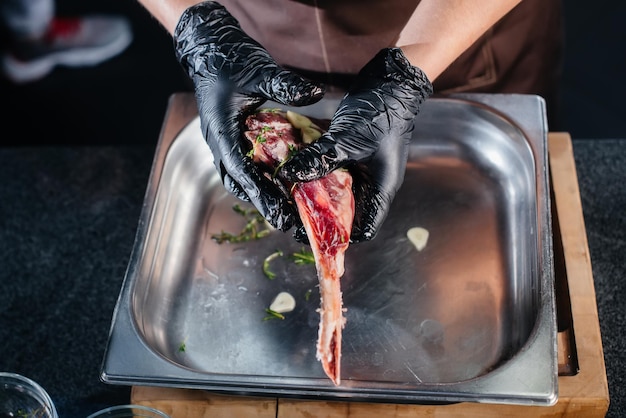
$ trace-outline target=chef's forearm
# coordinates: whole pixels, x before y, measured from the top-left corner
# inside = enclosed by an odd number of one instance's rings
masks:
[[[164,27],[170,34],[174,33],[175,28],[179,21],[184,11],[191,6],[200,2],[200,0],[138,0]]]
[[[396,45],[402,48],[410,62],[424,71],[431,81],[435,80],[446,68],[488,29],[522,0],[421,0],[405,27],[401,32]],[[172,35],[184,11],[202,0],[138,0],[164,27]]]
[[[424,71],[432,82],[459,56],[468,48],[495,23],[518,4],[522,0],[422,0],[400,35],[396,45],[401,48],[411,63]]]

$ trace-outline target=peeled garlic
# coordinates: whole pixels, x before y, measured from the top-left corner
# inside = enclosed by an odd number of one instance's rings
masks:
[[[296,128],[301,130],[302,140],[305,144],[309,144],[317,140],[321,135],[321,129],[316,125],[307,117],[298,113],[288,110],[286,113],[286,117],[289,122]]]
[[[286,113],[286,118],[294,127],[299,129],[309,127],[313,124],[311,120],[307,117],[298,113],[288,110]]]
[[[306,144],[310,144],[317,140],[321,135],[320,131],[311,126],[309,127],[305,127],[301,128],[302,136],[302,141]]]
[[[293,311],[295,309],[296,303],[294,297],[290,293],[286,292],[280,292],[274,299],[271,304],[269,308],[271,310],[278,313],[285,313]]]
[[[412,243],[419,252],[424,249],[427,243],[429,236],[429,231],[424,228],[420,227],[412,227],[407,232],[407,237]]]

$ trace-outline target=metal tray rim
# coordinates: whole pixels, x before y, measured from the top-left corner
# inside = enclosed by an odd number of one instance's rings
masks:
[[[229,392],[234,391],[265,395],[340,398],[367,401],[391,401],[405,403],[417,403],[434,401],[449,402],[471,401],[499,403],[553,405],[557,400],[556,343],[554,324],[543,328],[536,326],[522,350],[492,373],[457,383],[443,383],[419,385],[419,390],[407,390],[392,394],[373,390],[338,389],[327,390],[326,382],[320,382],[320,386],[304,387],[286,389],[277,382],[275,387],[270,379],[261,381],[257,384],[242,385],[234,379],[215,379],[210,382],[190,370],[181,370],[180,366],[152,351],[139,335],[128,308],[133,285],[132,279],[142,250],[143,238],[151,209],[149,203],[154,197],[154,191],[159,180],[159,157],[164,155],[176,136],[170,139],[161,138],[158,145],[130,260],[114,312],[101,372],[101,380],[106,383],[119,384],[137,384],[199,388]],[[535,154],[539,159],[538,185],[546,195],[539,213],[543,227],[540,238],[543,246],[540,263],[542,275],[541,283],[546,291],[541,294],[550,300],[554,298],[551,284],[553,280],[550,218],[547,167],[547,144],[545,140],[547,133],[545,125],[534,132],[530,122],[544,107],[542,99],[536,96],[467,94],[446,98],[432,98],[437,101],[456,101],[484,107],[506,119],[519,128],[530,141]],[[521,357],[533,357],[532,348],[538,340],[547,341],[547,346],[552,348],[554,360],[544,366],[543,382],[535,392],[520,396],[502,377],[508,369],[517,367],[512,360]],[[551,324],[555,323],[556,314],[553,303],[542,303],[539,318]],[[517,112],[520,98],[533,110],[520,116]],[[478,395],[467,390],[471,385],[490,388]],[[183,129],[181,133],[197,122],[195,117]],[[154,368],[160,371],[155,374],[149,374]],[[125,358],[119,359],[122,351]]]

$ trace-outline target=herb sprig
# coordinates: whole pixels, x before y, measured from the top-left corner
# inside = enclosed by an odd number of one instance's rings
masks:
[[[226,243],[236,243],[245,242],[262,238],[270,234],[270,230],[262,215],[255,209],[245,209],[236,203],[232,208],[234,212],[240,215],[246,219],[246,223],[241,231],[237,234],[235,234],[223,231],[221,233],[211,235],[211,238],[219,244]]]
[[[284,315],[266,307],[265,311],[267,315],[263,318],[263,321],[278,319],[284,320],[285,316]]]
[[[312,251],[308,251],[303,248],[298,252],[294,253],[290,256],[296,265],[315,264],[315,260]]]
[[[270,265],[271,261],[279,257],[283,257],[283,253],[281,250],[277,250],[271,254],[264,259],[262,269],[264,274],[271,280],[273,280],[276,276],[276,274],[270,270]]]

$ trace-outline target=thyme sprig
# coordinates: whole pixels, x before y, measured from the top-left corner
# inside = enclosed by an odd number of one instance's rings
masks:
[[[303,247],[299,252],[296,252],[291,255],[291,257],[295,264],[300,265],[311,264],[315,264],[315,260],[312,251],[305,250]]]
[[[282,314],[268,308],[266,308],[265,311],[267,314],[263,319],[263,321],[277,319],[285,320],[285,316]]]
[[[294,144],[288,144],[288,154],[285,159],[282,160],[276,167],[272,175],[272,178],[276,178],[278,175],[279,170],[282,168],[285,163],[289,160],[297,153],[298,149],[298,147]]]
[[[246,219],[246,223],[242,229],[238,234],[235,234],[223,231],[221,233],[211,235],[211,238],[219,244],[226,243],[237,243],[260,239],[270,234],[270,231],[262,215],[255,209],[244,209],[239,204],[235,204],[232,208],[234,212],[240,215]]]
[[[283,257],[283,253],[281,250],[277,250],[271,254],[264,259],[262,269],[264,274],[271,280],[273,280],[276,276],[276,274],[270,270],[270,265],[271,261],[279,257]]]

